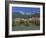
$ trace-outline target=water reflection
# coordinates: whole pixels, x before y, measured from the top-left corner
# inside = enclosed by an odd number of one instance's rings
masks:
[[[22,24],[20,25],[16,25],[12,27],[12,30],[15,31],[20,31],[31,30],[40,30],[40,25],[36,25],[28,24]]]

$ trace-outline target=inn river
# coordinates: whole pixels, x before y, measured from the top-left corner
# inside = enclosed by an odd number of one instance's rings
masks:
[[[20,31],[31,30],[40,30],[40,25],[35,25],[29,24],[31,25],[16,25],[12,27],[12,31]]]

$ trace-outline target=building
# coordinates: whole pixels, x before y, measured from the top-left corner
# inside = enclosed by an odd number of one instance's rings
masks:
[[[32,17],[32,23],[38,25],[40,25],[40,16],[36,15],[38,16],[35,15],[33,16]]]

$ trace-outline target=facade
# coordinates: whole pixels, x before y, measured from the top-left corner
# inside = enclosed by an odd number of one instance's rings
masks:
[[[32,16],[32,18],[25,19],[23,18],[16,18],[15,21],[16,24],[31,24],[40,25],[40,17],[38,16]]]
[[[16,24],[31,24],[31,22],[29,21],[33,20],[31,18],[27,19],[21,18],[16,18],[15,21]]]
[[[38,16],[32,16],[32,23],[38,25],[40,25],[40,17]]]

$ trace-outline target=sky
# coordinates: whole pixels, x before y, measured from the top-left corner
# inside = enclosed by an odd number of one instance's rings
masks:
[[[40,8],[30,7],[12,7],[12,13],[14,13],[21,12],[22,14],[27,13],[27,14],[30,13],[28,14],[33,13],[40,13]]]

